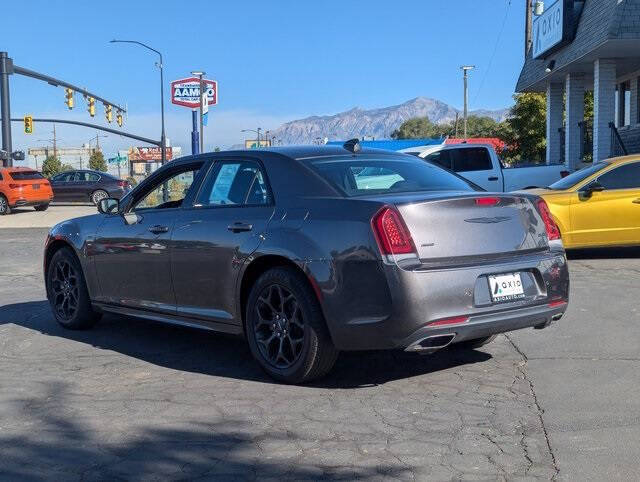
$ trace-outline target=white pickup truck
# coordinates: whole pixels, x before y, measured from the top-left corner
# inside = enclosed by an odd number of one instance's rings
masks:
[[[492,146],[485,144],[453,144],[407,148],[400,152],[413,154],[431,162],[441,165],[453,171],[488,191],[497,192],[509,192],[523,189],[545,187],[550,185],[569,174],[569,170],[564,164],[540,165],[527,165],[509,168],[503,166]]]

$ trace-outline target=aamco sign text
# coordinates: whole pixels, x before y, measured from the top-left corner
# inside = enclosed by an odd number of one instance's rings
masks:
[[[176,80],[171,82],[171,103],[187,107],[194,109],[200,107],[200,80],[196,77],[192,77]],[[207,91],[208,105],[216,105],[218,102],[218,86],[217,81],[213,80],[203,79],[203,83],[207,85]]]

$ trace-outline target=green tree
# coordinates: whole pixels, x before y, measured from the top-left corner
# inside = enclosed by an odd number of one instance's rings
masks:
[[[502,153],[503,160],[509,163],[514,163],[520,161],[540,161],[545,159],[546,155],[546,95],[539,93],[521,93],[514,96],[515,105],[510,109],[508,120],[503,125],[499,137],[505,142],[507,146]]]
[[[107,169],[107,164],[101,151],[95,150],[91,155],[89,159],[89,168],[93,170],[99,170],[97,171],[107,172],[108,168]]]
[[[455,120],[444,124],[435,124],[425,117],[423,118],[416,118],[405,121],[399,128],[392,133],[391,137],[396,139],[437,138],[446,136],[453,137],[457,134],[460,138],[463,133],[463,119],[459,118],[457,128]],[[504,130],[504,126],[491,118],[471,115],[467,119],[467,133],[468,137],[500,137]]]
[[[45,160],[42,165],[42,173],[45,177],[50,178],[63,171],[61,161],[56,157],[52,156],[48,156]]]
[[[422,118],[416,118],[410,119],[402,123],[391,135],[392,138],[397,139],[405,139],[428,138],[437,137],[436,130],[436,126],[426,117]]]

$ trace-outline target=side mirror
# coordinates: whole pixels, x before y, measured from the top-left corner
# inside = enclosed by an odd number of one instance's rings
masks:
[[[119,212],[119,200],[112,198],[106,198],[100,200],[97,205],[98,212],[102,214],[113,214]]]

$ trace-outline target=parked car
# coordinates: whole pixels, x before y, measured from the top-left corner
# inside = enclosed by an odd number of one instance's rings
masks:
[[[10,213],[14,207],[33,206],[36,211],[43,211],[47,209],[53,197],[52,190],[49,181],[38,172],[29,168],[24,168],[17,167],[13,168],[0,168],[0,215],[5,215]]]
[[[356,140],[341,146],[311,146],[223,152],[180,158],[160,168],[121,200],[103,198],[98,205],[99,214],[66,221],[52,228],[45,245],[44,266],[47,295],[56,319],[62,326],[74,329],[90,327],[105,311],[245,336],[254,357],[269,375],[284,382],[301,383],[327,374],[341,350],[399,349],[426,354],[453,344],[469,348],[490,342],[497,333],[529,327],[543,328],[561,317],[567,308],[569,281],[565,251],[543,199],[526,194],[489,194],[475,190],[469,183],[437,166],[408,155],[373,149],[361,149]],[[375,168],[382,168],[378,182]]]
[[[501,162],[493,146],[482,144],[456,144],[451,145],[424,146],[424,148],[414,148],[406,149],[402,152],[411,153],[426,160],[442,166],[473,182],[488,191],[499,192],[509,192],[523,189],[538,188],[550,185],[571,173],[564,164],[539,165],[531,164],[505,168]]]
[[[640,156],[636,155],[611,159],[595,163],[591,166],[576,172],[546,188],[532,191],[545,200],[562,234],[566,248],[604,247],[613,246],[640,245]]]
[[[90,170],[75,170],[71,171],[66,171],[51,178],[51,184],[53,189],[55,202],[73,201],[78,202],[92,202],[96,204],[102,199],[110,197],[118,199],[122,198],[130,189],[128,182],[117,178],[109,174],[103,172]]]

